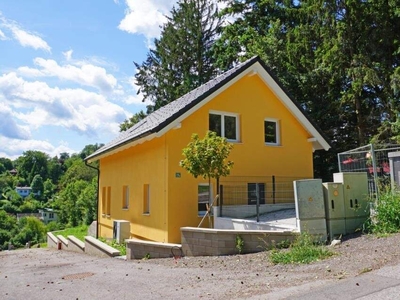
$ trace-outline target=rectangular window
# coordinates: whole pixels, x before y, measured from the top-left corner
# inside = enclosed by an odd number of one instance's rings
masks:
[[[104,187],[102,189],[102,200],[101,202],[102,206],[101,211],[104,216],[106,214],[107,198],[107,189],[108,188]]]
[[[150,185],[148,184],[144,184],[143,195],[143,214],[150,214]]]
[[[198,215],[200,216],[204,216],[206,213],[208,204],[209,206],[212,201],[212,192],[210,195],[209,186],[210,185],[202,183],[198,185]]]
[[[210,112],[209,117],[209,130],[216,132],[218,136],[224,137],[230,141],[239,141],[239,136],[238,115],[230,113]]]
[[[122,203],[122,208],[124,209],[128,209],[129,207],[129,186],[123,186],[123,190]]]
[[[106,211],[106,215],[109,216],[111,215],[111,187],[107,187],[107,198]]]
[[[279,145],[280,143],[279,130],[279,122],[276,120],[272,120],[266,119],[264,122],[264,140],[266,144],[275,145]]]

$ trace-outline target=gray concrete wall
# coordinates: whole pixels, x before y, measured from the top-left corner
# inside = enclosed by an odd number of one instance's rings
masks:
[[[68,250],[76,252],[83,253],[85,252],[85,243],[77,238],[73,236],[69,235],[68,238]]]
[[[55,248],[56,250],[58,247],[58,240],[56,236],[51,232],[47,232],[47,247],[51,248]]]
[[[159,258],[178,257],[182,256],[182,247],[180,244],[164,243],[145,241],[134,239],[126,240],[127,253],[126,255],[127,259],[142,259],[147,257],[152,258]]]
[[[104,257],[113,257],[118,256],[120,255],[120,251],[96,239],[90,236],[85,236],[85,253],[87,253],[91,255],[94,255]]]

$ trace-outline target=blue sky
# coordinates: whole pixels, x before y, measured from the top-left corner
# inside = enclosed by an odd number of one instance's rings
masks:
[[[85,145],[108,142],[118,134],[120,123],[134,113],[146,107],[137,94],[137,88],[134,84],[133,77],[136,71],[133,62],[143,62],[154,37],[159,37],[160,28],[175,1],[165,0],[71,0],[65,1],[43,0],[12,0],[0,2],[0,157],[16,158],[28,150],[37,150],[47,153],[52,157],[62,152],[72,153],[81,151]]]

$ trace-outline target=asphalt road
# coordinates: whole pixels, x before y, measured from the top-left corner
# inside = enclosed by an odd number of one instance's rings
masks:
[[[245,299],[338,299],[342,300],[353,299],[400,299],[400,265],[387,267],[349,279],[332,282],[316,281],[310,284],[277,290],[271,293],[264,293],[258,289],[256,295],[248,294],[235,294],[241,287],[241,282],[232,277],[228,277],[222,272],[215,272],[211,278],[209,271],[199,268],[173,268],[137,261],[129,261],[113,258],[101,258],[77,253],[47,249],[30,249],[0,252],[0,299],[104,299]]]

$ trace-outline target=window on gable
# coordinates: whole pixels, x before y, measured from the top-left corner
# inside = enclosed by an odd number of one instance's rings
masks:
[[[280,144],[279,127],[279,122],[276,120],[265,119],[267,120],[264,120],[264,140],[266,144],[273,145],[278,145]]]
[[[209,130],[216,132],[218,136],[224,137],[228,140],[233,141],[239,141],[238,118],[237,114],[214,112],[210,112],[209,117]]]

